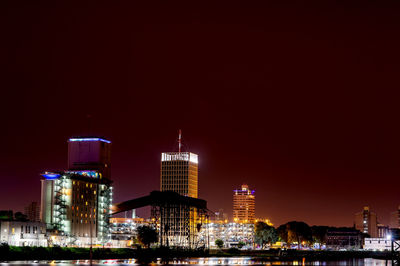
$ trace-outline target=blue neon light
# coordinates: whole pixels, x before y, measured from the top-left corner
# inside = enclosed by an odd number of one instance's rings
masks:
[[[73,142],[78,141],[101,141],[106,143],[110,143],[112,142],[104,139],[98,138],[72,138],[68,140]]]
[[[44,175],[43,173],[42,176],[49,180],[53,180],[58,178],[62,175],[54,173],[47,173],[47,171]]]

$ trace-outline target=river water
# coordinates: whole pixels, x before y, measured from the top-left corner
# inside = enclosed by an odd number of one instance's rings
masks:
[[[357,259],[338,261],[277,261],[271,262],[249,257],[233,257],[227,258],[212,257],[208,258],[194,258],[180,259],[169,261],[168,265],[322,265],[354,265],[359,266],[363,265],[368,266],[384,266],[399,265],[397,261],[384,260],[370,259],[372,258],[362,259]],[[46,265],[54,265],[58,264],[63,265],[90,265],[90,260],[60,260],[58,261],[16,261],[5,263],[0,263],[0,265],[33,265],[37,266]],[[111,259],[109,260],[93,260],[93,265],[139,265],[135,259]],[[160,260],[156,261],[158,262],[149,265],[166,265]]]

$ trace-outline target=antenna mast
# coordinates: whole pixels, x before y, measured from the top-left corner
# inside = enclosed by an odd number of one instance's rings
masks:
[[[181,139],[182,133],[180,128],[179,130],[178,141],[179,153],[181,153],[181,148],[182,142],[181,144]]]

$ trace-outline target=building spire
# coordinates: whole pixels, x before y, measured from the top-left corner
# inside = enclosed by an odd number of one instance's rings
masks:
[[[181,148],[182,142],[181,140],[182,136],[182,132],[180,128],[179,130],[178,141],[178,145],[179,153],[181,152]]]

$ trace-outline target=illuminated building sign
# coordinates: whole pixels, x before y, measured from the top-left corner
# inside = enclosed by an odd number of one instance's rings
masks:
[[[182,153],[176,152],[178,153],[162,153],[162,159],[161,157],[162,162],[167,161],[189,161],[193,163],[198,164],[198,155],[192,153],[186,152],[180,152]]]

